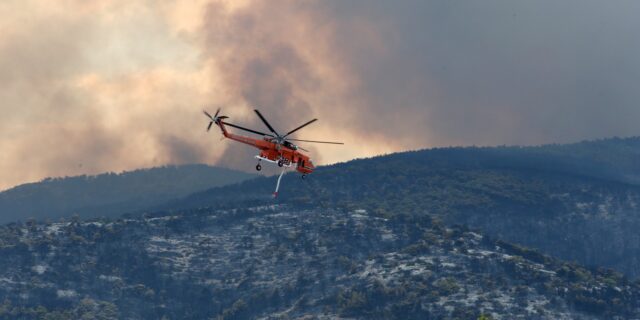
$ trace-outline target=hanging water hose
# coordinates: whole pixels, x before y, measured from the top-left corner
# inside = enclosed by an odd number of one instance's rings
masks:
[[[275,198],[277,198],[281,179],[285,172],[287,167],[285,167],[287,166],[283,167],[282,171],[279,176],[277,182],[276,188],[274,193],[273,196]]]

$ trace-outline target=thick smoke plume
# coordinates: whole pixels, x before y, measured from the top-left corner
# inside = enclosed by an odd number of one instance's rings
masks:
[[[232,122],[266,131],[251,110],[258,107],[278,130],[285,132],[315,116],[321,120],[296,134],[301,138],[345,141],[346,147],[305,145],[319,164],[401,150],[450,145],[535,144],[637,134],[640,69],[640,41],[637,2],[565,1],[508,2],[500,1],[288,1],[122,1],[31,1],[6,1],[0,4],[0,112],[0,189],[46,177],[115,171],[168,164],[204,162],[244,169],[253,168],[255,150],[219,139],[219,132],[205,133],[206,120],[199,111],[221,107]]]

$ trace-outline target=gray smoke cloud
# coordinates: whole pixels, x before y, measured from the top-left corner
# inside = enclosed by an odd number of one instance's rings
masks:
[[[399,133],[420,145],[481,144],[534,144],[552,142],[563,142],[617,135],[636,135],[640,133],[635,124],[640,114],[638,91],[633,89],[640,79],[640,36],[635,31],[640,25],[633,15],[640,7],[640,3],[631,1],[600,2],[596,1],[547,1],[525,2],[499,1],[369,1],[365,2],[331,2],[327,10],[339,26],[334,46],[350,69],[361,81],[356,94],[367,99],[361,113],[369,116],[360,125],[372,123],[389,136]],[[353,20],[363,16],[371,23],[384,49],[374,50],[361,45],[359,30],[350,26]]]
[[[640,24],[635,16],[640,7],[637,1],[466,1],[315,1],[217,0],[152,2],[102,1],[99,5],[70,0],[63,3],[11,2],[0,7],[4,35],[0,42],[0,172],[0,189],[49,176],[124,170],[173,163],[204,162],[251,170],[255,164],[255,149],[218,139],[219,133],[205,134],[206,121],[199,111],[203,107],[213,112],[219,105],[232,122],[260,130],[267,130],[251,111],[258,107],[278,130],[285,132],[315,116],[321,120],[296,134],[300,138],[345,141],[346,147],[307,145],[316,163],[328,163],[395,151],[449,145],[535,144],[640,134],[637,128],[640,74]]]
[[[640,8],[640,3],[629,1],[605,3],[597,1],[538,1],[534,3],[497,1],[351,1],[285,2],[274,5],[270,2],[260,2],[231,14],[216,5],[209,8],[204,31],[209,40],[206,46],[212,55],[219,54],[217,43],[225,43],[228,57],[221,60],[223,73],[246,103],[266,109],[278,119],[294,119],[299,123],[310,112],[359,134],[381,140],[402,148],[451,145],[536,144],[639,134],[635,121],[640,114],[637,90],[633,89],[640,79],[640,36],[634,31],[640,26],[633,14]],[[336,104],[318,105],[304,95],[314,89],[334,97]],[[332,78],[319,73],[316,64],[331,70]],[[338,89],[331,81],[339,77],[347,83]]]

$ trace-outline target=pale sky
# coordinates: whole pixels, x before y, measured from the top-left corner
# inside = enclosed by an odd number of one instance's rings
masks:
[[[454,145],[535,144],[640,134],[638,126],[640,86],[640,1],[560,1],[330,1],[255,1],[187,0],[168,1],[5,0],[0,2],[0,177],[0,189],[48,177],[118,171],[163,165],[199,162],[252,171],[254,149],[220,139],[219,132],[204,133],[207,122],[200,110],[222,107],[230,122],[264,130],[251,111],[258,107],[280,131],[287,131],[316,116],[321,120],[299,132],[298,138],[345,141],[346,146],[305,146],[319,165],[409,149]]]

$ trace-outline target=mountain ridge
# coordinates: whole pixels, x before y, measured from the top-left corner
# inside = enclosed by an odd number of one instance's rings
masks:
[[[394,211],[415,212],[426,212],[437,215],[449,224],[464,224],[501,236],[503,240],[521,244],[566,260],[575,260],[587,265],[611,267],[633,277],[640,277],[640,244],[633,229],[640,230],[640,217],[637,213],[640,202],[640,183],[636,180],[640,172],[640,137],[607,139],[563,145],[547,145],[535,147],[456,147],[413,151],[353,161],[319,168],[304,181],[291,174],[285,175],[277,203],[309,204],[350,209],[360,207],[376,212],[381,216],[392,215]],[[223,207],[241,201],[258,205],[274,202],[269,197],[275,184],[275,178],[258,178],[232,186],[217,188],[197,193],[158,209],[172,211],[202,207]]]
[[[321,167],[305,181],[286,175],[280,199],[270,198],[275,177],[261,177],[192,194],[180,200],[132,211],[117,218],[74,218],[58,222],[27,221],[0,225],[0,319],[131,318],[234,319],[333,318],[362,319],[634,319],[640,317],[640,281],[636,280],[640,264],[639,216],[640,188],[634,177],[640,170],[633,159],[640,148],[639,138],[605,140],[564,146],[476,148],[452,148],[415,151]]]
[[[192,165],[168,166],[115,173],[106,173],[90,176],[85,175],[60,178],[48,178],[39,182],[20,185],[4,191],[0,193],[0,223],[4,223],[31,218],[42,219],[56,219],[64,217],[68,218],[75,214],[83,217],[114,216],[127,212],[138,210],[214,186],[235,183],[255,177],[255,175],[238,171],[199,164]]]

